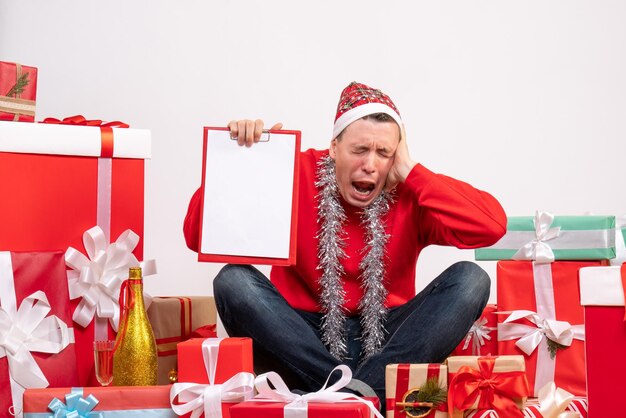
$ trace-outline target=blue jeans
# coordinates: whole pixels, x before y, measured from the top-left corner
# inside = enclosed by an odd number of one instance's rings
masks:
[[[388,363],[439,363],[444,361],[462,340],[475,320],[479,318],[488,300],[491,281],[486,272],[474,263],[463,261],[450,266],[412,299],[403,305],[389,310],[385,324],[388,334],[381,351],[361,362],[361,327],[359,317],[349,317],[346,324],[349,359],[342,361],[352,369],[353,377],[366,383],[375,390],[384,409],[385,395],[385,368]],[[322,314],[300,311],[291,307],[268,279],[254,267],[246,265],[226,265],[214,279],[214,294],[218,311],[226,330],[230,336],[252,337],[255,373],[274,371],[281,375],[291,390],[298,389],[306,392],[319,391],[333,368],[342,363],[333,357],[321,341],[320,326]]]

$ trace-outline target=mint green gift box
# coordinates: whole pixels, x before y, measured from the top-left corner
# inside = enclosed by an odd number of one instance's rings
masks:
[[[542,242],[552,250],[555,260],[599,260],[616,258],[615,245],[615,216],[593,216],[555,216],[550,228],[560,228],[558,236]],[[514,259],[515,254],[523,247],[537,239],[534,222],[537,217],[529,216],[523,217],[509,217],[507,223],[507,232],[497,243],[491,246],[475,250],[475,260],[507,260]],[[522,257],[516,257],[515,259],[530,259]]]

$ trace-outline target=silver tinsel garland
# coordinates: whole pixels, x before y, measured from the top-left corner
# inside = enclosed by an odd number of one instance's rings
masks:
[[[324,314],[321,327],[323,343],[328,346],[331,354],[339,360],[344,359],[347,353],[345,334],[346,313],[343,307],[345,296],[342,281],[344,270],[340,260],[346,256],[343,249],[345,245],[345,232],[342,227],[346,219],[345,212],[340,202],[334,161],[329,155],[321,159],[318,164],[316,187],[320,190],[317,196],[318,202],[318,224],[320,224],[318,254],[319,263],[318,268],[322,270],[320,281],[321,292],[320,301]],[[385,274],[385,246],[389,237],[385,232],[382,219],[389,209],[391,198],[389,193],[383,192],[364,211],[361,222],[366,231],[366,247],[362,250],[367,252],[360,264],[362,286],[365,292],[359,305],[363,334],[363,347],[366,358],[380,350],[385,336],[384,321],[387,312],[384,303],[387,293],[383,283]]]

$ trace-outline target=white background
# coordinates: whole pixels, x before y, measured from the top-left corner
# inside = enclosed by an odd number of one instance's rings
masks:
[[[626,2],[619,0],[457,1],[268,1],[152,0],[62,1],[0,0],[0,59],[39,67],[37,119],[83,114],[86,118],[127,121],[132,127],[152,129],[154,157],[146,165],[145,224],[145,257],[158,259],[160,274],[146,281],[146,289],[154,295],[185,295],[212,294],[211,282],[220,265],[196,263],[196,254],[186,249],[181,228],[189,198],[201,181],[202,126],[223,126],[232,118],[261,118],[270,123],[282,121],[287,129],[301,129],[303,148],[328,146],[339,93],[353,79],[381,89],[391,95],[406,122],[412,156],[434,171],[460,178],[497,196],[509,215],[532,215],[537,208],[560,214],[620,214],[626,211],[624,184],[626,142]],[[428,248],[419,259],[418,289],[456,259],[473,259],[473,252],[447,248]],[[484,267],[495,277],[495,262],[483,262]]]

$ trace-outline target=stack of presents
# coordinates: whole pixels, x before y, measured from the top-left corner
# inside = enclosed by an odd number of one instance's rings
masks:
[[[37,69],[0,61],[0,227],[0,417],[116,417],[120,416],[191,417],[380,417],[377,399],[358,398],[341,390],[350,379],[350,369],[340,365],[332,374],[336,379],[316,392],[303,395],[292,393],[277,373],[253,375],[252,342],[246,338],[215,338],[215,310],[212,297],[152,297],[148,312],[157,342],[159,385],[142,387],[100,386],[95,378],[93,341],[113,339],[120,319],[119,292],[130,267],[142,266],[146,277],[155,272],[154,262],[143,260],[144,160],[150,157],[150,133],[118,122],[105,123],[78,117],[34,123]],[[386,417],[408,417],[584,417],[621,416],[618,400],[626,393],[626,328],[624,302],[626,268],[622,269],[624,242],[621,226],[612,216],[555,216],[539,212],[534,216],[509,218],[507,233],[495,246],[476,250],[477,260],[497,260],[497,304],[488,306],[450,358],[444,364],[392,364],[386,369]]]

